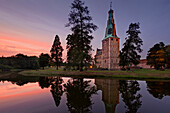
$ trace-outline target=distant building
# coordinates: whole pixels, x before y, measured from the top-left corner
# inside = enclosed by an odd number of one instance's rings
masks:
[[[115,24],[113,16],[113,12],[114,12],[110,7],[109,13],[108,11],[109,16],[108,17],[106,30],[104,39],[102,41],[102,49],[97,49],[95,57],[96,59],[96,66],[102,68],[113,69],[117,69],[121,68],[119,66],[119,50],[120,38],[117,37]]]
[[[140,67],[145,68],[151,68],[151,66],[149,65],[147,65],[147,59],[143,59],[141,61],[140,59],[140,63],[136,66]]]

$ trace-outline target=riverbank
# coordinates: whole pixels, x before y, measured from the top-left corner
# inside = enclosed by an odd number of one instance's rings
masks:
[[[157,70],[140,69],[131,71],[123,71],[119,70],[115,71],[82,71],[84,72],[76,71],[69,71],[57,70],[51,69],[47,69],[45,70],[28,70],[19,72],[19,74],[26,76],[54,76],[71,77],[79,77],[94,78],[98,77],[109,78],[120,78],[137,79],[169,79],[170,81],[170,70],[161,71]]]

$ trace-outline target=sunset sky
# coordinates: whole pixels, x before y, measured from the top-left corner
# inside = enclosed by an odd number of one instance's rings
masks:
[[[65,26],[68,21],[68,15],[70,11],[71,3],[74,0],[0,0],[0,56],[10,56],[19,53],[30,55],[34,55],[39,56],[40,53],[49,53],[56,33],[60,37],[63,48],[65,49],[66,43],[66,38],[69,33],[71,33],[70,28],[66,28]],[[114,16],[115,21],[116,25],[117,34],[121,41],[120,48],[121,48],[123,43],[126,36],[126,32],[130,23],[135,22],[140,22],[141,37],[144,42],[143,49],[142,58],[145,58],[148,50],[156,43],[162,41],[166,44],[170,44],[170,0],[112,0],[113,4]],[[97,25],[99,29],[93,33],[94,38],[92,42],[93,48],[94,49],[93,54],[94,54],[97,48],[101,48],[101,42],[104,37],[110,2],[111,0],[84,0],[90,11],[90,14],[93,18],[93,23]],[[66,53],[66,49],[63,54],[65,59]]]

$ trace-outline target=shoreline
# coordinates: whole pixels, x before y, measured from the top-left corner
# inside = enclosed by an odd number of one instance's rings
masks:
[[[161,79],[170,80],[170,70],[163,71],[155,70],[146,70],[144,69],[140,70],[128,71],[89,71],[82,71],[84,72],[76,71],[70,71],[54,70],[47,69],[45,70],[27,70],[19,72],[18,74],[26,76],[53,76],[70,77],[77,77],[94,78],[116,78],[133,79],[143,80],[146,79]]]

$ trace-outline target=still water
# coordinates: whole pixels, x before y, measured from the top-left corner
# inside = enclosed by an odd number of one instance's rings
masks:
[[[0,77],[0,113],[70,113],[68,112],[75,113],[138,113],[136,112],[143,113],[170,113],[170,82],[166,81],[148,81],[132,80],[106,79],[97,79],[79,78],[57,77],[26,77],[18,75],[12,75],[10,76]]]

